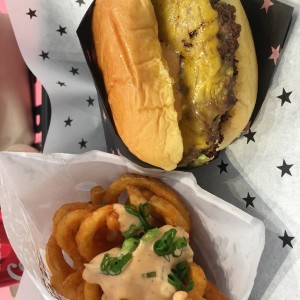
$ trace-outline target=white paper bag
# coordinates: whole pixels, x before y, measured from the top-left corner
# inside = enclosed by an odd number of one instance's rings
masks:
[[[155,170],[143,169],[130,163],[123,158],[98,151],[93,151],[81,155],[17,153],[4,152],[0,154],[0,182],[1,204],[4,223],[8,236],[15,251],[20,260],[45,299],[59,299],[58,295],[50,286],[49,281],[50,275],[44,258],[46,244],[52,229],[52,217],[57,208],[64,203],[89,200],[89,191],[92,186],[98,184],[106,188],[115,179],[124,173],[131,172],[150,175],[159,178],[172,187],[181,195],[191,213],[192,223],[192,229],[191,238],[196,260],[203,266],[208,277],[215,281],[221,290],[225,292],[232,300],[242,300],[247,299],[252,289],[258,265],[264,245],[264,226],[262,222],[203,190],[196,183],[194,176],[190,173],[174,171],[170,172]]]

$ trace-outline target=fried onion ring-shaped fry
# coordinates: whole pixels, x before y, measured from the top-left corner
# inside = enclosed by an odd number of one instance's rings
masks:
[[[84,292],[85,283],[86,282],[82,279],[78,287],[77,288],[77,296],[76,300],[86,300]]]
[[[118,231],[120,229],[120,225],[118,221],[118,219],[119,215],[114,211],[110,213],[107,217],[106,223],[109,230],[114,231]]]
[[[182,227],[185,231],[189,233],[190,231],[190,227],[189,218],[187,221],[185,218],[177,208],[169,202],[162,198],[156,196],[152,196],[149,203],[151,204],[152,210],[151,214],[152,213],[154,217],[157,216],[164,219],[165,223],[169,225]]]
[[[138,188],[138,187],[131,185],[127,185],[127,187],[126,187],[129,198],[129,203],[137,207],[139,207],[139,205],[146,202],[150,202],[150,199],[153,195],[153,193],[152,192],[148,190],[147,194],[146,192],[147,197],[149,197],[148,199],[145,197],[143,191]],[[161,222],[157,219],[155,219],[151,213],[150,211],[150,215],[147,218],[147,220],[151,226],[155,227],[159,227],[162,226]]]
[[[88,203],[77,202],[75,203],[68,203],[63,205],[58,209],[54,215],[53,220],[53,233],[55,236],[56,232],[57,225],[61,220],[62,218],[70,212],[75,210],[80,209],[86,208],[89,209],[94,210],[98,208],[98,206],[94,206]]]
[[[103,294],[103,292],[100,286],[101,285],[95,284],[91,284],[87,282],[85,282],[84,291],[85,299],[88,300],[101,300],[101,298]]]
[[[83,279],[82,278],[82,272],[80,271],[75,271],[75,272],[71,274],[64,280],[62,284],[63,288],[63,296],[71,300],[77,300],[77,290]]]
[[[63,256],[61,248],[58,245],[53,235],[49,238],[47,245],[46,246],[46,258],[47,264],[51,272],[54,276],[59,276],[63,278],[65,278],[75,271],[75,270],[71,268],[67,262],[65,260]]]
[[[166,200],[174,206],[177,210],[181,212],[181,213],[188,222],[190,227],[190,215],[187,209],[180,198],[174,190],[170,187],[158,179],[140,175],[136,174],[126,174],[121,176],[117,179],[110,185],[106,191],[104,196],[103,201],[107,203],[113,203],[118,202],[118,198],[122,191],[125,190],[127,185],[133,185],[138,187],[147,188],[157,196]]]
[[[70,295],[66,295],[66,291],[64,291],[63,284],[63,282],[65,278],[64,278],[57,276],[51,276],[50,281],[51,286],[60,294],[67,298],[69,298],[68,296]]]
[[[131,185],[127,185],[126,187],[129,199],[130,204],[132,204],[137,207],[141,204],[147,202],[147,200],[144,196],[140,189],[139,189],[135,186]]]
[[[143,195],[147,201],[150,201],[151,197],[155,194],[148,189],[144,188],[142,188],[141,191]]]
[[[189,263],[188,268],[189,266],[189,275],[192,280],[193,280],[194,284],[194,286],[192,290],[188,292],[188,296],[186,300],[198,300],[202,299],[203,296],[207,285],[207,280],[204,272],[202,268],[195,263]]]
[[[106,239],[107,231],[107,216],[114,211],[112,205],[107,205],[102,207],[101,207],[95,211],[90,215],[83,220],[76,236],[76,240],[78,248],[80,254],[85,260],[89,261],[93,259],[97,255],[102,252],[104,252],[122,243],[123,242],[118,240],[110,242]],[[99,230],[105,231],[102,234],[102,240],[101,238],[101,234],[98,234],[98,239],[94,238]]]
[[[205,290],[204,297],[208,300],[228,300],[228,298],[220,292],[220,291],[211,281],[207,280],[207,285]]]
[[[94,186],[90,191],[90,197],[92,204],[98,204],[103,203],[103,199],[105,192],[105,190],[100,186]]]
[[[76,235],[78,231],[82,221],[91,213],[91,209],[79,209],[70,212],[64,216],[61,220],[57,225],[55,238],[58,244],[62,249],[62,250],[66,252],[73,261],[77,269],[84,268],[83,263],[85,262],[79,253],[75,239],[75,235]]]

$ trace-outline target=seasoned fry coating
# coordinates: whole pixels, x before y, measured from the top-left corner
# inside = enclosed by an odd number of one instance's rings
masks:
[[[121,244],[123,239],[117,239],[112,241],[108,241],[107,236],[108,229],[107,226],[107,217],[113,213],[113,206],[111,205],[101,207],[90,215],[85,218],[81,223],[80,227],[76,235],[76,241],[78,250],[81,256],[88,262],[98,254],[106,251],[116,246]]]
[[[103,292],[98,284],[91,284],[87,282],[85,282],[84,291],[85,299],[88,300],[97,300],[101,299]]]
[[[66,262],[64,258],[62,253],[62,249],[58,246],[56,239],[52,235],[49,239],[46,248],[46,260],[49,268],[53,275],[60,276],[63,278],[65,278],[73,272],[74,272],[74,268],[73,270]]]
[[[187,300],[200,300],[204,294],[206,288],[207,282],[205,274],[202,268],[196,264],[194,263],[190,263],[189,266],[189,273],[194,283],[194,285],[193,289],[189,292],[188,291],[188,296]]]
[[[57,224],[57,228],[55,237],[58,244],[72,259],[75,265],[79,267],[83,267],[83,261],[82,257],[79,252],[77,246],[75,239],[76,234],[80,226],[82,221],[92,212],[87,209],[77,209],[79,210],[72,211],[63,217],[59,223]]]
[[[92,204],[99,204],[103,202],[103,199],[105,191],[101,186],[96,186],[92,188],[90,192],[90,196]]]

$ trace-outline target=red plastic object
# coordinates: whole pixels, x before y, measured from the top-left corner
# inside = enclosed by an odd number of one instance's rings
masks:
[[[23,273],[23,266],[19,261],[10,244],[5,231],[2,219],[1,208],[0,210],[0,288],[13,285],[18,284],[20,280]]]

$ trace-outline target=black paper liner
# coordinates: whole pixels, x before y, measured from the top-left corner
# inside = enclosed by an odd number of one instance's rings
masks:
[[[249,123],[252,125],[262,106],[273,77],[276,67],[274,60],[270,59],[272,52],[272,47],[277,48],[280,44],[280,50],[283,48],[292,18],[293,7],[274,0],[275,5],[267,12],[262,6],[264,1],[258,0],[240,0],[247,15],[252,32],[257,55],[258,69],[258,92],[256,104]],[[119,136],[114,125],[111,111],[109,106],[102,74],[98,67],[97,62],[92,34],[91,18],[94,5],[94,1],[83,18],[77,30],[77,34],[87,63],[89,67],[97,90],[100,109],[103,119],[103,123],[107,147],[108,152],[123,156],[142,167],[150,168],[157,168],[142,161],[130,152]]]
[[[251,28],[256,51],[258,66],[258,92],[256,104],[250,120],[251,124],[253,123],[258,114],[267,94],[267,92],[271,83],[276,67],[273,60],[269,59],[272,53],[271,47],[276,48],[280,45],[280,51],[283,47],[288,33],[292,18],[293,7],[289,6],[278,1],[271,1],[275,4],[269,8],[267,14],[265,9],[262,8],[263,2],[262,0],[240,0],[243,6],[247,16]]]
[[[44,87],[42,85],[42,95],[36,95],[35,90],[35,86],[37,79],[33,73],[28,69],[30,85],[30,90],[32,102],[33,127],[34,134],[42,134],[42,140],[39,142],[34,141],[31,146],[42,152],[43,150],[50,125],[51,117],[51,112],[52,112],[50,100],[48,95]],[[42,102],[40,106],[36,106],[35,102],[36,97],[41,97]],[[38,118],[41,122],[37,123],[36,119],[37,121]]]

